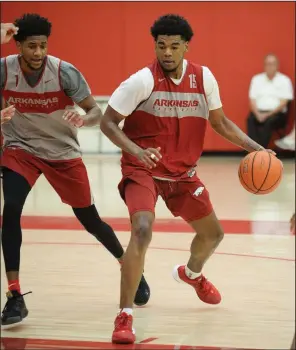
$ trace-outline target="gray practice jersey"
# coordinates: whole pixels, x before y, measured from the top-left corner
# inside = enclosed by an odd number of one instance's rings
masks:
[[[37,156],[45,159],[54,160],[72,159],[82,156],[77,138],[77,129],[64,121],[62,117],[66,109],[73,109],[74,105],[73,101],[78,104],[92,93],[82,74],[72,65],[53,56],[47,56],[45,64],[43,68],[29,75],[24,73],[20,67],[18,55],[12,55],[1,59],[1,88],[6,104],[15,105],[16,109],[16,113],[11,121],[2,125],[2,132],[4,139],[4,147],[19,147]]]

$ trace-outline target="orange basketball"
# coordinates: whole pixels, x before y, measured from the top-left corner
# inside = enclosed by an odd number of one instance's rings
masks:
[[[245,189],[249,192],[255,194],[266,194],[270,193],[276,189],[280,183],[282,177],[283,167],[281,161],[277,157],[272,154],[265,151],[257,151],[250,153],[241,160],[238,172],[240,182]]]

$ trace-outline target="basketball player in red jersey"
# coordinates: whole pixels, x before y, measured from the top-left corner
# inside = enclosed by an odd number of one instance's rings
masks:
[[[77,137],[77,127],[98,125],[101,119],[101,112],[90,92],[89,86],[80,72],[72,65],[53,56],[47,55],[48,38],[51,32],[51,24],[47,19],[35,14],[28,14],[16,20],[15,24],[18,30],[14,38],[20,53],[1,59],[1,90],[5,103],[15,107],[7,107],[15,110],[14,115],[3,122],[1,130],[4,137],[4,149],[1,161],[2,168],[4,201],[2,231],[2,245],[8,284],[7,302],[2,313],[1,326],[7,328],[20,323],[28,314],[20,286],[19,273],[22,236],[20,221],[24,204],[31,189],[40,175],[44,175],[59,195],[62,201],[72,207],[75,215],[88,232],[104,245],[109,252],[121,262],[124,252],[122,247],[111,227],[101,219],[94,204],[86,169],[81,157],[81,152]],[[149,287],[143,276],[135,299],[135,304],[142,305],[147,303],[150,295]],[[74,102],[86,112],[81,116],[74,108]]]
[[[113,343],[135,343],[135,333],[132,326],[133,319],[132,315],[133,299],[143,270],[146,251],[151,240],[155,205],[159,194],[163,199],[174,216],[179,216],[189,223],[196,233],[190,248],[191,254],[187,264],[174,267],[173,276],[177,281],[186,283],[194,288],[197,295],[204,303],[217,304],[221,301],[220,292],[201,274],[203,266],[222,240],[223,232],[210,201],[208,192],[194,170],[202,152],[207,122],[208,120],[215,131],[231,142],[250,152],[263,149],[260,145],[253,141],[225,116],[220,99],[217,82],[209,69],[184,59],[184,55],[188,49],[188,45],[193,35],[191,27],[185,19],[177,15],[165,15],[157,20],[151,28],[151,33],[155,41],[156,60],[149,66],[139,71],[122,83],[112,95],[101,123],[101,129],[110,140],[123,150],[122,163],[122,180],[119,185],[119,191],[129,210],[132,226],[132,233],[124,259],[121,281],[120,311],[115,321],[115,327],[112,338]],[[117,125],[125,119],[123,130]]]

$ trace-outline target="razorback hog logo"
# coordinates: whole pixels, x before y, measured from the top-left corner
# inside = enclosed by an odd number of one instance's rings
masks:
[[[54,104],[56,104],[60,101],[59,100],[57,97],[49,98],[25,98],[11,97],[8,99],[8,103],[11,104],[18,105],[16,104],[27,105],[31,105],[31,106],[35,105],[42,106],[46,106]]]
[[[153,105],[154,108],[155,106],[162,107],[184,107],[182,108],[197,107],[198,105],[198,100],[174,100],[160,99],[156,99]]]

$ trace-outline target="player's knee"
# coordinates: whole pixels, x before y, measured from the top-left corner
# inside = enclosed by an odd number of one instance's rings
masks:
[[[212,231],[208,238],[212,241],[213,241],[214,244],[218,244],[222,241],[224,237],[224,233],[221,227],[217,227],[216,229]]]
[[[141,215],[136,218],[136,220],[133,220],[132,224],[133,238],[139,248],[147,248],[152,238],[152,226],[153,220],[149,217],[145,215]]]
[[[97,236],[99,232],[100,233],[104,234],[104,224],[106,225],[101,219],[94,205],[90,205],[92,206],[81,208],[73,208],[73,211],[77,218],[85,229],[85,230],[93,235]]]

